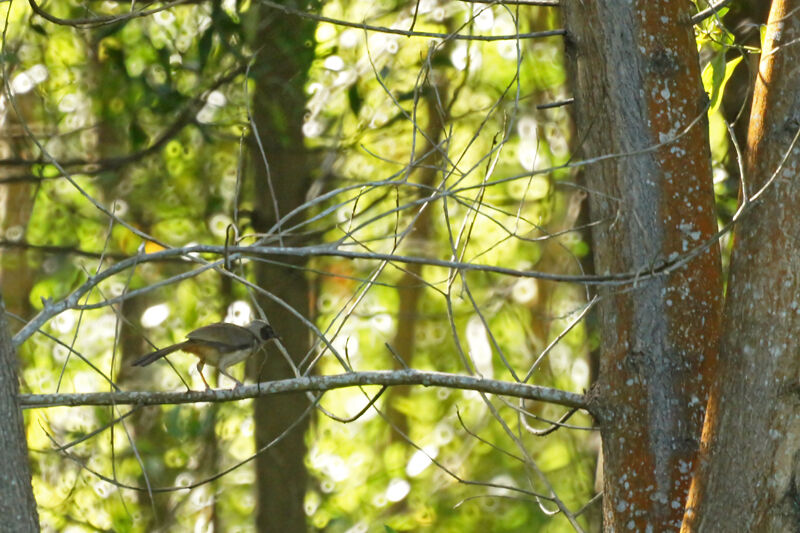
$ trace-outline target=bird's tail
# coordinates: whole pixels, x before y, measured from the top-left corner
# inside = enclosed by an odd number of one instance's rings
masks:
[[[131,366],[146,366],[163,357],[183,348],[187,341],[185,341],[161,349],[144,356],[131,363]]]

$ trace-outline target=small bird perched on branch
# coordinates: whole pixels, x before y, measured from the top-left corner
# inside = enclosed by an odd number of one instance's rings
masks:
[[[258,350],[269,340],[278,338],[271,326],[264,320],[254,320],[244,327],[229,323],[216,323],[201,327],[187,334],[187,340],[161,349],[151,353],[133,362],[131,366],[146,366],[159,359],[171,353],[179,350],[196,355],[200,360],[197,364],[197,369],[207,389],[211,389],[202,373],[203,366],[207,364],[218,368],[221,373],[236,382],[236,387],[242,386],[241,382],[226,372],[226,368],[242,361]]]

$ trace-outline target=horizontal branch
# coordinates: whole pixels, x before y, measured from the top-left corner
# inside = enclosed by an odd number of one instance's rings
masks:
[[[368,31],[414,37],[433,38],[447,40],[481,41],[486,42],[551,37],[556,36],[562,36],[566,34],[565,29],[558,29],[524,33],[491,36],[481,35],[466,35],[455,33],[446,34],[442,33],[410,30],[352,22],[319,15],[299,10],[267,0],[259,0],[260,4],[282,12],[286,14],[339,26],[354,28]]]
[[[571,275],[529,270],[520,270],[506,267],[458,261],[372,252],[346,251],[337,243],[293,248],[288,247],[195,245],[167,249],[147,254],[143,253],[121,261],[92,276],[65,298],[57,302],[45,300],[43,309],[13,336],[13,344],[18,347],[51,318],[68,309],[96,309],[120,302],[161,286],[157,284],[146,287],[97,303],[79,305],[80,299],[101,282],[121,272],[144,263],[171,260],[177,257],[190,257],[194,254],[215,254],[225,257],[210,263],[205,263],[199,268],[174,278],[168,282],[188,278],[210,269],[220,269],[226,264],[253,256],[334,257],[387,261],[409,264],[418,264],[467,271],[477,271],[524,278],[533,278],[559,282],[568,282],[595,285],[621,286],[638,283],[657,276],[665,275],[682,266],[702,250],[710,246],[722,234],[731,228],[727,227],[712,239],[683,255],[670,261],[651,264],[632,272],[601,275]]]
[[[63,19],[55,16],[44,10],[37,4],[35,0],[29,0],[29,4],[35,13],[50,22],[60,25],[78,27],[98,27],[117,23],[136,18],[146,17],[174,7],[180,5],[197,2],[197,0],[174,0],[154,9],[133,11],[118,15],[96,16],[87,18]]]
[[[461,0],[465,3],[500,5],[511,5],[530,6],[553,7],[560,7],[560,3],[559,0]]]
[[[551,403],[573,408],[590,409],[587,396],[558,389],[515,382],[510,382],[456,374],[410,370],[392,371],[370,371],[346,373],[333,375],[304,377],[246,385],[233,389],[177,392],[146,392],[142,391],[120,392],[37,394],[20,394],[20,403],[23,408],[46,408],[60,406],[115,405],[157,405],[208,402],[226,402],[291,392],[324,391],[355,386],[372,385],[394,386],[401,385],[421,385],[475,391]]]
[[[38,251],[37,252],[53,254],[67,254],[98,259],[103,259],[124,260],[133,257],[127,254],[123,254],[108,252],[98,252],[80,249],[78,245],[72,246],[61,246],[33,244],[26,241],[20,241],[0,239],[0,250],[8,249]]]

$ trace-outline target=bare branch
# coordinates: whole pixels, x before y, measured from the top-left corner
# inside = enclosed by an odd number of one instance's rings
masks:
[[[492,36],[449,34],[433,32],[412,31],[382,26],[375,26],[364,23],[357,23],[323,16],[305,12],[298,10],[266,0],[259,0],[259,3],[287,14],[340,26],[349,27],[370,31],[414,37],[423,37],[449,40],[482,41],[486,42],[549,37],[554,36],[562,36],[566,34],[565,30],[561,29],[524,33],[513,35],[502,35]]]
[[[695,14],[691,19],[692,24],[698,24],[707,18],[711,16],[715,16],[719,10],[731,3],[731,0],[721,0],[715,4],[711,5],[706,9]]]
[[[54,24],[77,27],[98,27],[116,23],[131,19],[145,17],[166,10],[179,5],[191,3],[197,3],[197,0],[175,0],[157,8],[147,10],[133,11],[129,13],[118,15],[99,16],[79,19],[63,19],[56,17],[43,9],[37,4],[35,0],[29,0],[29,4],[35,13],[45,19]]]
[[[334,375],[305,377],[246,385],[234,389],[179,392],[143,392],[139,391],[121,392],[39,394],[20,394],[20,402],[23,408],[46,408],[59,406],[114,405],[155,405],[209,402],[225,402],[290,392],[323,391],[355,386],[374,385],[392,386],[409,385],[435,386],[454,389],[469,390],[546,402],[564,406],[590,410],[590,399],[585,395],[553,388],[437,372],[427,372],[415,370],[398,370],[394,371],[375,371],[353,372]]]
[[[26,241],[19,241],[0,239],[0,249],[13,249],[28,250],[51,254],[65,254],[86,257],[96,259],[103,259],[123,260],[131,257],[131,255],[115,253],[104,253],[81,249],[76,246],[67,246],[41,245],[30,243]]]
[[[461,0],[462,2],[467,3],[481,4],[502,5],[538,6],[545,7],[560,7],[560,4],[558,0]]]

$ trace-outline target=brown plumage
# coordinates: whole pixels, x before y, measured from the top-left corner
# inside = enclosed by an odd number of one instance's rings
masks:
[[[166,347],[151,353],[133,362],[131,366],[146,366],[157,360],[178,350],[194,354],[200,359],[197,365],[198,370],[206,388],[210,388],[203,375],[202,370],[205,364],[217,367],[221,373],[235,381],[237,387],[242,384],[225,371],[228,367],[242,361],[256,351],[266,342],[277,337],[271,326],[263,320],[254,320],[244,327],[228,323],[216,323],[201,327],[187,334],[187,340]]]

